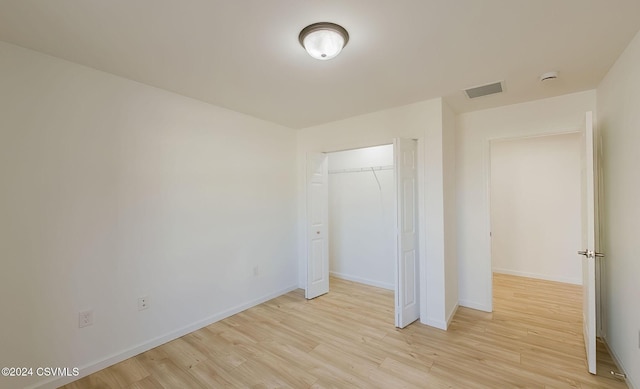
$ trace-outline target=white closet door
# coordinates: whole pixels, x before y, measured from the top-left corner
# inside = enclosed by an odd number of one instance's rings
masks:
[[[306,174],[307,182],[307,202],[306,206],[307,218],[306,234],[307,254],[307,280],[305,292],[305,298],[311,299],[319,296],[329,291],[328,232],[328,159],[326,154],[318,153],[308,153]]]
[[[397,247],[396,270],[396,323],[396,327],[403,328],[419,318],[419,291],[417,209],[417,144],[416,140],[411,140],[396,138],[394,142],[395,173],[397,196]]]

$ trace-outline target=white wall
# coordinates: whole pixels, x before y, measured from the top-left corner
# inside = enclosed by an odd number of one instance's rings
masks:
[[[421,322],[441,328],[446,328],[447,322],[445,303],[446,298],[444,232],[444,197],[453,198],[450,192],[444,193],[443,170],[443,126],[443,101],[439,98],[404,106],[372,113],[304,129],[298,131],[298,164],[300,217],[299,228],[300,242],[304,242],[304,187],[305,180],[304,169],[306,152],[328,152],[386,144],[396,137],[420,139],[422,148],[419,152],[419,175],[422,181],[419,185],[421,216],[421,246],[426,262],[421,262]],[[306,246],[302,243],[299,248],[299,285],[304,288],[306,269]]]
[[[637,305],[640,300],[640,261],[638,257],[638,233],[640,229],[640,183],[638,169],[640,163],[640,32],[632,41],[601,83],[597,89],[598,109],[597,122],[603,141],[604,197],[604,240],[603,250],[605,254],[605,335],[611,350],[626,372],[632,388],[640,389],[640,310]]]
[[[0,43],[0,256],[1,366],[44,366],[81,367],[84,374],[137,353],[264,300],[297,287],[296,236],[295,131],[11,45]],[[0,378],[1,388],[29,386],[45,380],[34,378]],[[95,325],[78,329],[78,311],[93,308]],[[137,297],[150,296],[150,309],[137,311]]]
[[[492,311],[491,293],[491,264],[489,230],[489,201],[488,194],[489,172],[489,144],[492,139],[570,132],[579,130],[586,111],[595,110],[595,91],[586,91],[578,93],[514,105],[462,114],[457,117],[456,146],[457,233],[457,244],[460,305],[487,311]]]
[[[395,268],[395,187],[393,165],[393,144],[368,148],[329,153],[329,249],[330,271],[333,275],[349,280],[393,290],[395,286],[394,276]]]
[[[577,248],[581,247],[581,139],[580,132],[558,135],[491,141],[491,183],[490,192],[493,271],[497,272],[576,284],[581,284],[581,262],[576,255]]]

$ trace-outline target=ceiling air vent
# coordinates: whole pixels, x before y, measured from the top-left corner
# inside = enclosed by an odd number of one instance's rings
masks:
[[[465,90],[465,92],[470,99],[476,98],[489,95],[503,92],[503,87],[502,82],[497,82],[489,84],[471,88]]]

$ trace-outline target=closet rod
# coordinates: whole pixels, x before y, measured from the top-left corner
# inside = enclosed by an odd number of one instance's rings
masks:
[[[357,168],[343,169],[339,169],[329,170],[328,173],[331,174],[352,173],[361,172],[369,172],[373,170],[375,171],[386,170],[393,170],[394,166],[392,165],[389,165],[385,166],[377,166],[371,167]]]

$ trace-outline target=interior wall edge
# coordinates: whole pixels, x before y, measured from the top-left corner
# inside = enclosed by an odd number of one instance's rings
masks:
[[[455,316],[460,305],[458,304],[460,303],[456,303],[453,308],[448,314],[446,324],[447,322],[447,328],[450,326],[452,321]]]

